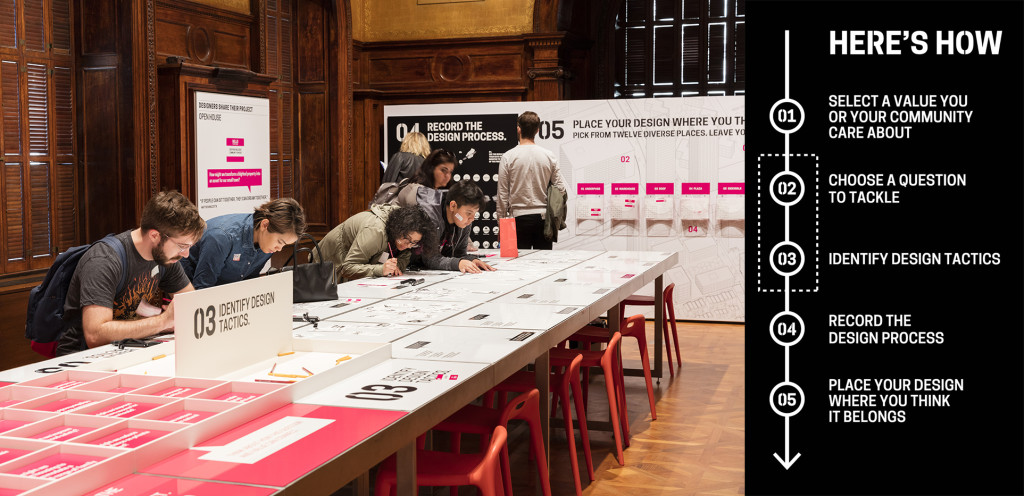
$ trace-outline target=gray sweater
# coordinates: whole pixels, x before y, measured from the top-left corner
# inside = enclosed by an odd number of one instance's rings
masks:
[[[554,184],[562,193],[567,191],[558,166],[558,160],[552,152],[536,144],[521,144],[503,154],[498,167],[498,184],[496,214],[498,218],[504,218],[532,214],[545,214],[547,199],[547,189],[549,184]]]

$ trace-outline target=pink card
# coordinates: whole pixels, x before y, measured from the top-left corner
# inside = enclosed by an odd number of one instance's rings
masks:
[[[5,448],[0,448],[0,464],[16,458],[32,452],[29,450],[24,450]]]
[[[9,400],[4,400],[0,401],[0,408],[7,407],[7,406],[19,403],[26,400],[20,399],[11,399]]]
[[[51,456],[30,464],[12,469],[8,472],[22,476],[52,479],[59,479],[85,469],[103,460],[103,458],[92,456],[63,453]]]
[[[64,413],[79,409],[94,403],[94,401],[90,400],[66,398],[58,401],[52,402],[36,408],[34,409],[41,411],[49,411],[57,413]]]
[[[120,448],[133,448],[137,447],[168,434],[168,431],[164,431],[135,428],[129,428],[120,430],[107,436],[101,437],[88,442],[90,444]]]
[[[148,394],[154,396],[173,397],[185,397],[190,396],[206,389],[204,388],[187,387],[175,386],[153,393]]]
[[[127,401],[114,403],[104,408],[90,412],[87,414],[99,416],[127,418],[135,416],[162,405],[151,403],[144,403]]]
[[[52,388],[59,389],[69,389],[86,383],[86,381],[82,381],[68,380],[69,381],[60,382],[46,387]]]
[[[405,412],[318,406],[302,404],[288,405],[206,441],[141,470],[146,473],[196,479],[215,480],[282,487],[345,451],[405,415]]]
[[[273,494],[277,489],[255,487],[204,481],[188,480],[147,475],[131,475],[84,493],[88,496],[105,495],[158,495],[175,496],[221,496],[225,495],[240,496],[263,496]]]
[[[111,393],[126,393],[139,388],[136,387],[119,387],[108,391]]]
[[[231,392],[218,397],[213,399],[220,401],[226,401],[237,402],[241,403],[249,401],[262,395],[257,393],[235,392]]]
[[[216,414],[217,412],[199,411],[182,410],[157,420],[172,422],[185,423],[197,423]]]
[[[4,419],[0,419],[0,433],[19,427],[28,423],[27,421],[12,420]]]
[[[72,426],[61,426],[56,428],[48,430],[32,436],[30,438],[35,439],[49,441],[64,441],[84,434],[96,429],[94,427]]]

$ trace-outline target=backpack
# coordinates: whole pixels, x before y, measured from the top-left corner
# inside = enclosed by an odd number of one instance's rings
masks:
[[[73,247],[57,256],[41,283],[30,291],[28,302],[25,330],[25,337],[31,341],[32,349],[47,357],[55,357],[56,346],[65,329],[64,314],[64,305],[70,283],[81,258],[90,248],[98,243],[104,243],[113,249],[118,254],[123,268],[121,277],[115,295],[122,292],[127,282],[127,256],[123,243],[111,234],[91,244]]]
[[[394,204],[400,192],[411,183],[409,178],[404,178],[398,182],[387,182],[383,183],[373,197],[369,205],[379,205]]]

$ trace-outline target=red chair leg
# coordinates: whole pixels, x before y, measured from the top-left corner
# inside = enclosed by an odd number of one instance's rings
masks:
[[[665,351],[670,373],[670,377],[674,377],[674,369],[672,357],[672,347],[669,332],[669,322],[666,316],[663,326],[663,342],[665,345]],[[678,354],[678,343],[676,343],[676,351]]]
[[[559,394],[562,398],[561,407],[568,444],[568,448],[570,457],[570,463],[577,496],[582,496],[582,489],[577,456],[575,442],[575,437],[568,399],[569,392],[564,380]]]
[[[654,393],[648,349],[645,333],[645,329],[640,329],[639,332],[634,333],[634,337],[636,337],[638,342],[641,357],[642,367],[644,375],[651,412],[652,420],[657,420]],[[671,363],[671,359],[668,361]]]

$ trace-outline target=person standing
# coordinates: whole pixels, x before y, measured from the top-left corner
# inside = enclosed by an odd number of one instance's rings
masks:
[[[423,160],[430,152],[430,146],[424,135],[418,132],[409,132],[402,141],[399,152],[395,153],[390,159],[382,177],[382,183],[399,182],[405,178],[414,178]]]
[[[515,218],[518,249],[551,249],[553,242],[544,238],[544,219],[547,203],[547,192],[549,184],[553,184],[565,194],[566,188],[558,166],[558,160],[552,152],[536,144],[534,139],[540,126],[540,120],[537,114],[531,111],[526,111],[517,118],[517,135],[520,143],[501,157],[498,168],[497,215],[498,219],[511,217]]]

